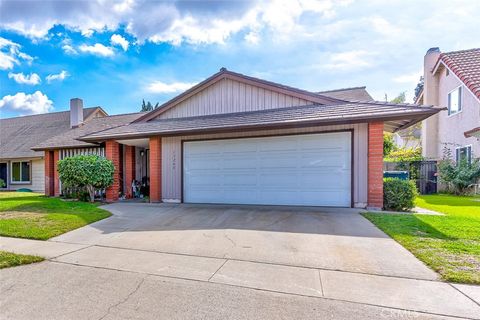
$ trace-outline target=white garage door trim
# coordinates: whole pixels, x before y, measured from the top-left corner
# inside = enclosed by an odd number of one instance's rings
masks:
[[[183,174],[182,183],[183,202],[188,203],[248,204],[265,205],[297,205],[351,207],[353,198],[353,130],[261,137],[248,137],[182,141]]]

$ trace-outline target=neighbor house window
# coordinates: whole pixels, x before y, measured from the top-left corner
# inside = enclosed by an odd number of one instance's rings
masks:
[[[462,87],[459,87],[449,93],[448,96],[448,114],[451,115],[455,114],[461,111],[462,109]]]
[[[30,178],[31,172],[30,168],[31,166],[31,162],[29,161],[22,161],[20,162],[12,162],[11,165],[11,180],[14,184],[15,182],[22,183],[28,183],[31,181]]]
[[[465,160],[470,164],[471,164],[472,156],[472,147],[470,146],[464,146],[466,147],[461,147],[456,149],[456,162],[458,163]]]

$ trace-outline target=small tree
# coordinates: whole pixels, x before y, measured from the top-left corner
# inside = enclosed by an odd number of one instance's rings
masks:
[[[95,190],[107,188],[113,184],[114,165],[109,159],[95,155],[77,155],[79,156],[69,157],[59,161],[58,166],[59,177],[63,186],[77,188],[86,188],[89,194],[90,202],[94,202]]]
[[[5,187],[5,183],[4,180],[0,179],[0,188],[1,188]]]
[[[383,136],[384,140],[383,145],[383,155],[384,157],[388,156],[391,152],[397,149],[397,148],[394,141],[393,136],[391,133],[388,133],[384,132]]]

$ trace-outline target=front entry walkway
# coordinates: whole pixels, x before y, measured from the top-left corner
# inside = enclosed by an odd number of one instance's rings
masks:
[[[476,286],[453,285],[437,281],[437,275],[402,247],[380,231],[353,209],[342,209],[279,207],[143,204],[133,203],[117,203],[104,207],[114,213],[112,217],[52,239],[45,243],[72,246],[70,253],[62,251],[57,256],[53,255],[48,264],[76,266],[143,274],[153,277],[159,276],[239,287],[313,298],[323,298],[425,313],[480,319],[480,302],[477,297],[479,290]]]

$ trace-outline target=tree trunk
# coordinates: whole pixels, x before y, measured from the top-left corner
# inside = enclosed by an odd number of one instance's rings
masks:
[[[89,185],[87,187],[88,193],[89,191],[90,202],[94,202],[95,192],[95,188],[93,186]]]

